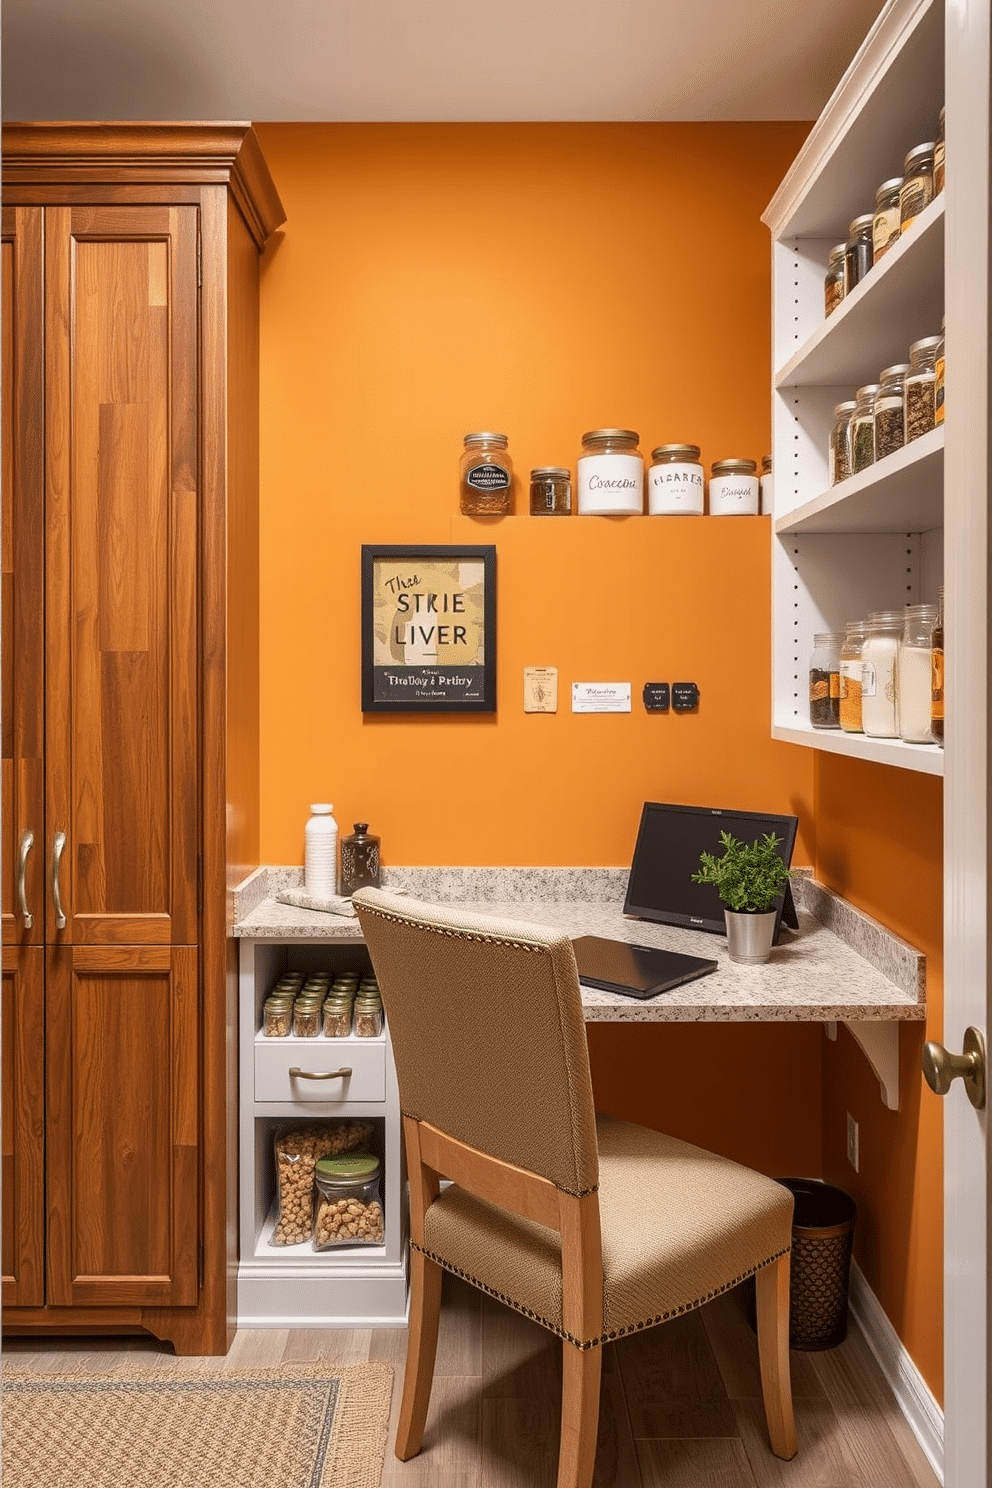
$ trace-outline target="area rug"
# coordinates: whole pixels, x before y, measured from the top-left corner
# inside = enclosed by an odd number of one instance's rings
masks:
[[[218,1371],[197,1374],[132,1368],[111,1374],[71,1373],[27,1374],[4,1369],[2,1384],[2,1488],[379,1488],[383,1463],[392,1385],[392,1367],[384,1363],[338,1366],[314,1363],[251,1371]]]

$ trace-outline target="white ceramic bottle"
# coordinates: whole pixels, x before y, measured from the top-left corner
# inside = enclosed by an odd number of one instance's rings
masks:
[[[311,815],[305,826],[305,857],[304,886],[307,894],[324,898],[335,895],[337,891],[337,853],[338,829],[332,815],[333,803],[317,803],[310,806]]]

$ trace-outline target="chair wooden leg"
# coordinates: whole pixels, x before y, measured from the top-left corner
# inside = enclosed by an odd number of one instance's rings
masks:
[[[788,1460],[796,1455],[798,1447],[792,1400],[789,1349],[790,1255],[786,1255],[756,1272],[757,1331],[760,1372],[764,1405],[771,1450],[777,1457]]]
[[[394,1449],[397,1457],[404,1462],[420,1452],[432,1386],[437,1343],[443,1269],[416,1249],[410,1248],[410,1316],[403,1392]]]
[[[563,1381],[561,1434],[557,1488],[588,1488],[592,1481],[598,1434],[602,1355],[601,1346],[582,1350],[565,1341],[563,1347]]]

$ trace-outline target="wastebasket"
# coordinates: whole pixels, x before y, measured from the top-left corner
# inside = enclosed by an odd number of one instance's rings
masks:
[[[856,1212],[856,1203],[846,1192],[817,1180],[781,1177],[778,1181],[793,1193],[795,1204],[793,1221],[790,1284],[790,1347],[804,1352],[833,1348],[845,1339],[847,1331],[849,1277]]]

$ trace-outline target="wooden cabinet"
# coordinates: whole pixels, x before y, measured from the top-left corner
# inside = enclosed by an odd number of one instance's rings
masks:
[[[231,687],[231,673],[244,674],[257,602],[257,302],[259,250],[283,215],[253,135],[245,126],[92,125],[11,125],[4,128],[3,780],[4,1095],[4,1322],[9,1329],[147,1329],[189,1352],[223,1353],[234,1325],[235,1066],[226,1031],[236,1017],[235,957],[227,939],[226,882],[257,858],[257,689]],[[226,614],[237,604],[240,626],[229,639]]]

